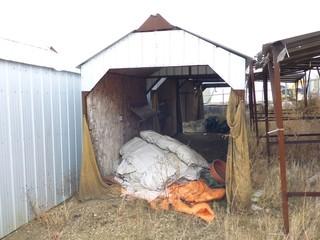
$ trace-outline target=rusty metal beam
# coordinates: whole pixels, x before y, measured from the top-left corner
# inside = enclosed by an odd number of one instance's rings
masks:
[[[299,133],[297,134],[285,134],[285,137],[297,137],[312,136],[320,136],[320,133]],[[279,137],[276,135],[265,135],[261,136],[261,138],[265,138],[267,136],[270,138]]]
[[[268,79],[266,75],[263,82],[264,98],[264,107],[265,121],[265,125],[266,143],[267,153],[268,163],[270,163],[270,154],[269,137],[269,133],[268,135],[269,130],[269,126],[268,113],[269,113],[268,106]],[[257,121],[258,123],[258,118]]]
[[[251,60],[250,67],[250,77],[251,81],[250,82],[252,86],[252,91],[253,109],[253,123],[255,124],[255,128],[257,143],[259,143],[259,131],[258,126],[257,109],[256,97],[255,88],[255,81],[253,67],[253,63]]]
[[[280,82],[280,67],[277,61],[278,54],[279,52],[275,45],[272,49],[273,63],[273,78],[271,82],[274,99],[274,107],[276,115],[276,121],[278,137],[278,152],[280,168],[280,177],[282,204],[282,211],[284,226],[284,230],[287,235],[289,232],[289,212],[288,205],[287,182],[286,169],[285,148],[285,144],[284,129],[282,111],[281,87]],[[272,68],[272,65],[268,67]]]
[[[249,108],[250,120],[250,124],[252,128],[253,122],[253,100],[252,93],[251,74],[250,74],[248,78],[247,87],[248,87],[249,99]]]
[[[295,118],[288,116],[283,116],[283,118],[281,118],[285,121],[298,120],[313,120],[320,119],[320,116],[310,116],[294,117]],[[268,120],[270,121],[274,121],[276,120],[274,116],[269,116]],[[260,121],[265,121],[265,118],[261,117],[260,118],[259,116],[258,121],[262,122]]]
[[[302,80],[303,91],[304,101],[304,107],[307,107],[308,104],[307,99],[307,82],[306,84],[307,80],[306,73],[305,71],[305,75]]]
[[[320,143],[320,140],[286,140],[285,143],[288,144],[309,144],[316,143]],[[276,144],[279,142],[270,141],[270,144]]]
[[[288,197],[320,197],[320,192],[288,192]]]
[[[311,72],[309,69],[308,76],[306,84],[306,95],[308,101],[308,93],[310,81],[311,73]]]
[[[298,107],[298,91],[299,81],[298,81],[296,82],[295,83],[295,94],[296,108]]]

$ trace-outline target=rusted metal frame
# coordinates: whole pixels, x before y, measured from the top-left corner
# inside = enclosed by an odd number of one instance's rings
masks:
[[[295,110],[285,109],[287,110],[283,110],[283,113],[286,114],[295,113]],[[275,112],[271,110],[269,110],[268,113],[271,114],[275,114]],[[258,114],[262,115],[266,114],[263,112],[257,112]]]
[[[305,75],[302,80],[303,86],[304,103],[304,107],[307,107],[308,102],[307,101],[307,91],[306,84],[307,86],[306,82],[307,82],[306,78],[307,80],[306,73],[305,71]]]
[[[285,140],[285,143],[288,144],[307,144],[316,143],[320,143],[320,140]],[[278,142],[272,141],[270,141],[270,144],[275,144]]]
[[[320,192],[288,192],[288,197],[320,197]]]
[[[276,121],[278,137],[278,151],[280,170],[281,198],[282,196],[282,211],[284,226],[284,231],[287,235],[289,232],[289,213],[287,187],[286,165],[285,146],[284,128],[282,116],[282,101],[281,96],[280,73],[280,67],[277,61],[278,54],[280,51],[273,45],[272,52],[273,59],[272,61],[272,65],[269,63],[269,69],[272,70],[272,66],[273,65],[273,73],[271,83],[274,99],[273,97],[274,103],[274,107],[276,115]]]
[[[285,137],[297,137],[312,136],[320,136],[320,133],[300,133],[298,134],[285,134]],[[270,135],[269,133],[268,137],[270,138],[277,137],[277,135]],[[267,135],[263,135],[262,137],[261,135],[261,138],[265,138],[266,136]]]
[[[293,114],[284,114],[283,118],[290,118],[292,115]],[[264,115],[260,115],[256,118],[259,119],[265,119],[265,114]],[[276,117],[275,116],[275,114],[270,114],[269,112],[269,117],[272,118]]]
[[[305,116],[301,118],[295,118],[283,117],[283,119],[282,117],[283,121],[288,121],[303,120],[301,119],[306,120],[313,120],[320,119],[320,117],[318,116]],[[274,121],[276,120],[275,117],[271,117],[269,116],[268,120],[270,121]],[[258,118],[258,120],[259,122],[264,121],[264,118]]]
[[[289,115],[297,112],[295,111],[283,111],[283,114],[285,114]],[[257,115],[264,116],[265,114],[264,110],[263,112],[257,112]],[[269,111],[268,114],[271,115],[275,115],[275,112]]]
[[[296,81],[295,84],[295,94],[296,108],[298,107],[298,93],[299,81]]]
[[[308,78],[306,80],[306,93],[307,105],[308,103],[308,93],[310,81],[311,71],[310,69],[308,73]]]
[[[283,119],[293,120],[306,119],[319,119],[320,117],[320,116],[312,116],[314,115],[308,116],[308,115],[301,117],[303,118],[297,117],[292,117],[288,114],[287,114],[283,116]],[[275,118],[275,115],[273,115],[269,114],[272,116],[269,116],[269,119],[271,119]],[[260,116],[259,115],[258,120],[264,120],[264,117]]]
[[[257,110],[256,93],[255,89],[255,85],[254,74],[253,77],[252,81],[253,87],[252,86],[253,93],[253,102],[254,118],[256,133],[257,143],[259,143],[259,130],[258,125]]]
[[[250,121],[250,125],[252,128],[253,122],[253,105],[252,90],[251,78],[251,74],[249,74],[247,85],[249,96],[248,95],[249,99],[249,107]]]
[[[265,126],[266,143],[267,153],[268,163],[270,163],[270,151],[269,140],[269,136],[268,131],[269,133],[269,129],[268,108],[268,79],[266,75],[263,81],[264,98],[264,102]],[[257,121],[258,123],[258,120]]]
[[[318,46],[316,46],[309,52],[304,52],[302,51],[298,53],[295,53],[295,55],[291,55],[290,58],[285,59],[283,62],[285,64],[293,63],[296,64],[300,62],[311,58],[320,54],[320,50]]]
[[[250,76],[252,87],[252,91],[253,109],[253,121],[255,125],[255,129],[256,135],[257,143],[259,143],[259,134],[258,123],[257,112],[257,108],[255,88],[255,81],[253,67],[253,63],[251,60],[250,67]]]

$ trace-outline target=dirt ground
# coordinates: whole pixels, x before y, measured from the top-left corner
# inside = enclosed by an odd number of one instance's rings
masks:
[[[5,238],[5,240],[58,240],[95,239],[99,240],[106,239],[191,239],[225,239],[229,240],[284,239],[320,239],[319,229],[320,225],[320,204],[313,201],[298,201],[291,203],[291,218],[292,238],[286,238],[282,232],[281,215],[278,202],[270,201],[272,194],[261,202],[262,209],[257,211],[252,210],[242,213],[227,214],[224,202],[213,202],[213,208],[217,217],[210,225],[193,216],[167,211],[154,211],[145,201],[135,200],[126,200],[118,196],[104,200],[94,200],[81,203],[74,197],[65,203],[49,211]]]
[[[5,240],[40,239],[188,239],[200,239],[204,236],[214,234],[215,229],[223,227],[220,221],[216,221],[212,224],[208,225],[199,219],[170,211],[165,212],[152,210],[146,202],[138,200],[125,200],[119,197],[105,200],[95,200],[82,203],[73,198],[45,214],[36,220],[24,226],[10,236]]]
[[[4,240],[31,240],[44,239],[48,240],[105,239],[208,239],[244,240],[303,239],[320,239],[320,199],[312,198],[294,198],[289,200],[290,210],[290,236],[283,235],[283,228],[280,205],[281,201],[280,194],[279,168],[275,146],[272,151],[271,164],[267,162],[264,143],[260,142],[259,146],[255,146],[255,138],[251,137],[250,142],[250,153],[252,160],[252,176],[254,192],[258,190],[263,194],[251,208],[244,212],[227,213],[225,200],[212,203],[216,218],[212,223],[208,224],[197,218],[192,216],[172,211],[151,210],[147,202],[141,200],[127,199],[123,198],[118,195],[110,196],[104,200],[95,200],[84,202],[80,202],[74,197],[20,228],[9,236]],[[320,190],[320,165],[318,160],[319,150],[318,145],[312,146],[295,145],[288,148],[288,184],[290,190]],[[318,175],[313,182],[307,181]]]

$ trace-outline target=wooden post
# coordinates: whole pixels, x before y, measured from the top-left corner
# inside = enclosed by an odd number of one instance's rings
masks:
[[[180,95],[180,85],[179,80],[176,80],[176,107],[177,123],[177,133],[182,133],[182,119],[181,112]]]

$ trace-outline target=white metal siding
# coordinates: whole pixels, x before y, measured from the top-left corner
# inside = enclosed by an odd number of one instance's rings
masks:
[[[0,238],[32,219],[37,211],[44,211],[58,204],[72,195],[78,188],[79,173],[81,157],[82,124],[80,75],[74,73],[66,72],[59,72],[52,69],[13,62],[0,60],[0,182]]]
[[[81,67],[81,73],[82,87],[83,91],[90,91],[109,69],[122,68],[133,68],[158,67],[208,65],[226,82],[234,89],[245,89],[245,59],[226,50],[201,39],[183,30],[171,30],[169,31],[143,32],[132,33],[111,47],[106,49],[86,62]]]

